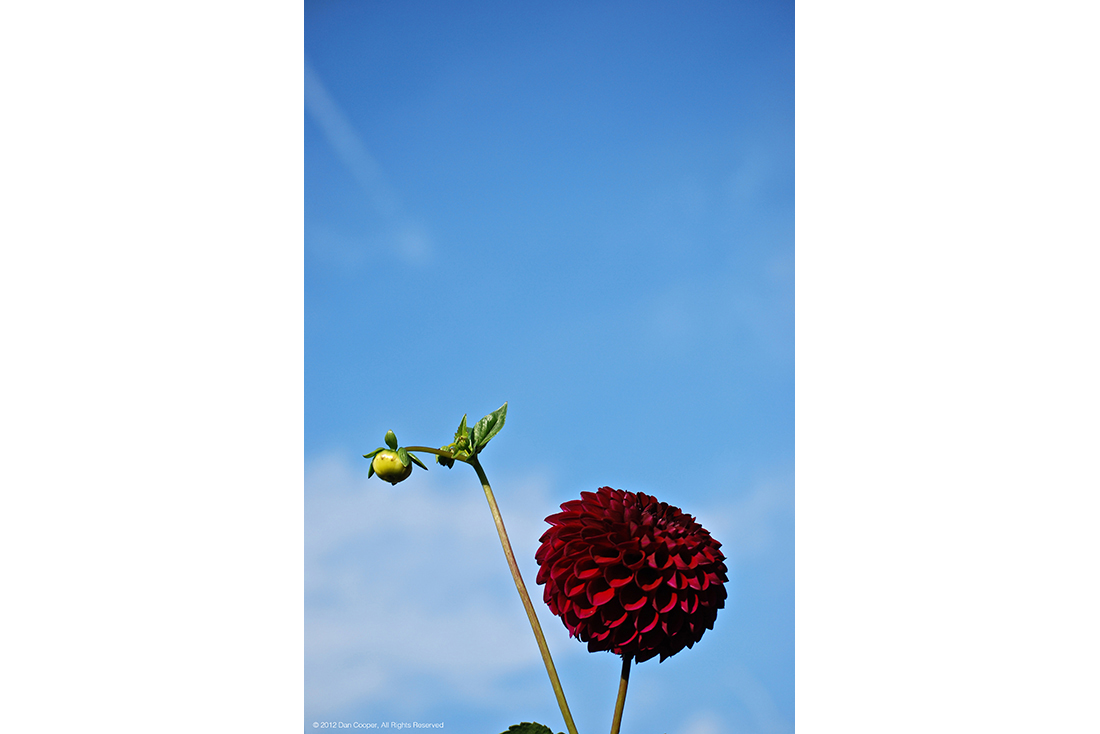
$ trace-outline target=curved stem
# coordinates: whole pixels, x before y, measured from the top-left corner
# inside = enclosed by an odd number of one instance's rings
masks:
[[[624,707],[629,675],[632,658],[628,656],[624,656],[619,689],[614,712],[611,734],[618,734],[620,727],[622,715]]]
[[[483,487],[513,579],[530,622],[567,728],[570,734],[578,734],[571,715],[544,636],[534,608],[523,581],[498,507],[486,476],[475,454],[467,462],[474,468]]]
[[[454,459],[455,457],[449,453],[440,449],[420,446],[411,446],[407,447],[404,447],[406,451],[413,452],[423,452],[430,453],[445,457]]]

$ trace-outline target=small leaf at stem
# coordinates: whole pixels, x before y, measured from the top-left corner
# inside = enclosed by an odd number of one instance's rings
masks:
[[[398,442],[394,433],[391,429],[385,435],[385,442],[391,450],[398,450]]]
[[[408,467],[410,463],[410,456],[405,448],[401,448],[397,449],[397,455],[403,467]]]
[[[427,466],[418,458],[412,453],[407,453],[412,462],[424,469],[427,470]]]
[[[507,401],[501,407],[484,417],[475,424],[471,439],[475,453],[481,450],[501,429],[504,425],[507,411]]]

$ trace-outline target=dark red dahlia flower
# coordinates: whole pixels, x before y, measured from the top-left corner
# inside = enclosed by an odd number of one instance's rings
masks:
[[[711,629],[726,597],[727,568],[718,542],[689,515],[648,495],[603,487],[595,493],[581,492],[581,499],[561,504],[562,511],[545,519],[553,526],[542,535],[536,559],[540,567],[536,583],[545,584],[544,599],[553,613],[560,617],[572,636],[588,643],[589,651],[610,651],[642,662],[660,654],[661,661],[700,640],[705,629]]]

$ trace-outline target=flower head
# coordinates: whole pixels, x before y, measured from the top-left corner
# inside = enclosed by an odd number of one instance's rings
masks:
[[[718,541],[683,511],[644,494],[602,487],[596,493],[582,492],[580,499],[561,504],[562,511],[545,519],[552,526],[542,535],[536,559],[540,567],[536,583],[545,585],[543,598],[553,613],[561,618],[571,635],[587,643],[589,651],[610,651],[642,662],[660,654],[661,661],[698,641],[706,629],[711,629],[726,597],[727,568]]]

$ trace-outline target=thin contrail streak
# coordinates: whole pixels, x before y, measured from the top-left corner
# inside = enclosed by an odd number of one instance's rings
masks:
[[[386,181],[385,176],[377,162],[364,145],[344,113],[306,59],[304,82],[305,108],[322,132],[336,154],[363,189],[372,207],[387,220],[396,218],[400,208],[397,198]]]

